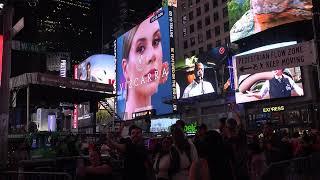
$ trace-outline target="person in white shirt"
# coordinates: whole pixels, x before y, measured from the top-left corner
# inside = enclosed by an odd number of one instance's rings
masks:
[[[215,91],[211,83],[203,80],[204,74],[204,65],[201,63],[197,63],[196,62],[194,71],[195,77],[195,78],[192,83],[188,85],[184,91],[182,99],[183,98],[187,98],[201,95],[215,92]]]
[[[259,92],[257,94],[253,93],[247,92],[249,96],[253,96],[259,99],[260,99],[264,98],[268,93],[270,97],[271,98],[277,98],[290,97],[291,95],[291,91],[295,91],[298,95],[298,96],[302,96],[304,94],[303,89],[296,84],[292,78],[284,74],[283,73],[284,69],[281,69],[273,71],[274,75],[275,76],[271,79],[266,81]]]

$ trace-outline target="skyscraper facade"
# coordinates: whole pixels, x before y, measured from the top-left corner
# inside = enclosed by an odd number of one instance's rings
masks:
[[[227,0],[179,0],[177,8],[177,23],[176,30],[178,38],[176,40],[178,41],[177,46],[177,59],[185,58],[200,54],[211,49],[211,48],[219,46],[224,45],[230,41],[229,34],[229,26],[228,15]]]

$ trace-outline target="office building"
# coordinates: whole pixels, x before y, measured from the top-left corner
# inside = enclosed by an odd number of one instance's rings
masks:
[[[228,13],[227,0],[179,0],[177,8],[177,18],[176,35],[178,36],[176,40],[177,52],[177,59],[189,57],[193,55],[197,55],[209,50],[214,47],[224,45],[230,41],[229,34],[229,28]]]

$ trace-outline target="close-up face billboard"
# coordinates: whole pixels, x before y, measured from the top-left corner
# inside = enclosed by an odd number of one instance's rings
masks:
[[[170,57],[170,32],[173,28],[169,26],[171,24],[173,12],[167,8],[161,8],[148,17],[147,19],[123,35],[117,38],[115,51],[116,57],[116,70],[117,74],[116,81],[117,100],[116,109],[118,115],[125,120],[133,119],[135,113],[151,110],[155,110],[156,115],[167,114],[172,113],[173,110],[172,105],[163,103],[164,98],[172,99],[172,82],[171,59],[175,57]]]
[[[312,0],[251,0],[229,0],[228,4],[228,8],[230,27],[230,36],[231,42],[233,42],[268,29],[274,27],[288,23],[299,21],[312,19]]]

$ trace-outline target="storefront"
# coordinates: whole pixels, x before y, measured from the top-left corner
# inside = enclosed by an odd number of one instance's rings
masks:
[[[264,105],[253,107],[248,108],[246,111],[246,119],[247,129],[253,131],[257,131],[262,128],[263,124],[268,122],[272,124],[276,129],[280,129],[284,128],[288,130],[289,133],[291,133],[305,129],[314,128],[318,127],[317,122],[319,119],[319,112],[316,104],[314,104],[311,102],[306,102],[302,103],[293,104],[289,104],[281,103],[283,104]]]

